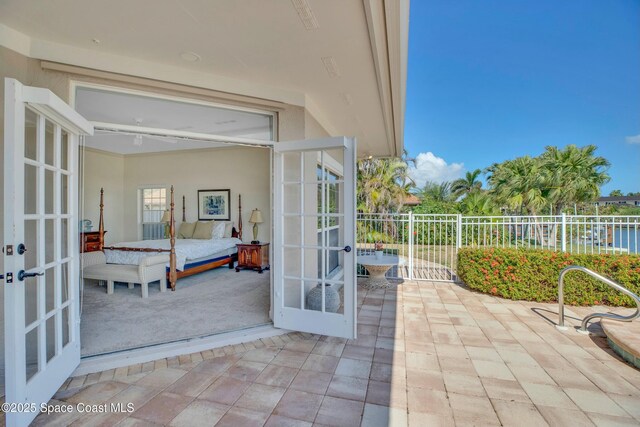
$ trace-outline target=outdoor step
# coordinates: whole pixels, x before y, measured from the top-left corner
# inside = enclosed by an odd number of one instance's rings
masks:
[[[609,344],[615,352],[628,362],[640,369],[640,321],[624,322],[616,321],[608,319],[603,319],[601,323],[604,331],[606,333]]]

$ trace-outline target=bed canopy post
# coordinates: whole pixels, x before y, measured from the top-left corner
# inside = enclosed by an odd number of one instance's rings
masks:
[[[239,209],[238,218],[238,238],[241,239],[242,239],[242,217],[241,213],[242,209],[241,202],[241,196],[239,193],[238,198],[239,196],[239,200],[238,211]]]
[[[99,209],[100,207],[99,216],[99,251],[103,251],[104,245],[104,216],[103,212],[104,208],[104,190],[105,189],[101,188],[100,193],[100,200]]]
[[[171,188],[170,205],[170,230],[169,228],[170,236],[170,272],[169,277],[171,289],[173,291],[175,291],[177,278],[176,265],[175,237],[175,222],[174,211],[175,207],[174,196],[174,188],[172,184]]]
[[[183,194],[182,199],[182,222],[186,222],[186,208],[185,197]]]

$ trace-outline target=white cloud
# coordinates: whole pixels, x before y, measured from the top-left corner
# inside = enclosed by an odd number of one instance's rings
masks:
[[[640,144],[640,134],[633,136],[627,136],[626,139],[627,143],[632,144]]]
[[[465,171],[463,163],[453,163],[449,164],[442,158],[435,155],[431,152],[427,152],[418,154],[415,160],[415,166],[411,166],[409,172],[411,177],[419,188],[423,187],[427,181],[431,181],[439,183],[446,181],[452,181],[463,176]]]

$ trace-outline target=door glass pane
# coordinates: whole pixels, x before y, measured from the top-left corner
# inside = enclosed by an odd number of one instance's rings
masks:
[[[38,282],[37,278],[33,277],[29,277],[24,280],[25,292],[25,327],[32,323],[38,319],[38,302],[39,298],[38,293]]]
[[[47,319],[46,324],[46,357],[47,363],[55,354],[56,334],[55,321],[56,317],[55,315]]]
[[[285,182],[301,182],[301,165],[302,153],[285,153],[282,155],[283,165],[283,176]]]
[[[65,307],[62,311],[62,347],[66,346],[69,342],[69,333],[70,329],[69,318],[69,307]]]
[[[302,203],[301,205],[302,195],[301,184],[284,184],[283,187],[283,206],[284,214],[297,214],[301,213]]]
[[[33,160],[37,160],[37,126],[38,118],[37,114],[32,111],[28,109],[25,109],[25,157]]]
[[[44,240],[45,248],[45,263],[51,263],[56,259],[55,254],[55,220],[51,219],[47,219],[45,222],[45,242]]]
[[[54,187],[55,181],[54,183],[55,176],[54,172],[50,170],[45,170],[45,192],[44,196],[45,200],[45,213],[50,214],[54,213]]]
[[[45,120],[45,144],[44,148],[45,154],[45,163],[49,165],[54,165],[54,148],[55,150],[54,143],[54,125],[49,120]]]
[[[27,250],[24,255],[25,270],[29,270],[34,268],[38,266],[37,235],[38,237],[38,220],[25,220],[24,223],[24,243]]]
[[[302,288],[304,285],[304,281],[299,279],[284,279],[284,306],[286,307],[300,309],[304,307],[305,302],[301,299],[301,295],[306,295],[306,292],[303,293]]]
[[[55,267],[46,269],[44,278],[45,280],[45,286],[44,290],[45,294],[45,307],[47,313],[55,308],[55,285],[54,287],[55,279]]]
[[[61,130],[61,142],[60,146],[61,154],[61,163],[60,167],[64,170],[69,170],[68,160],[69,140],[69,134],[65,130]]]
[[[69,239],[69,220],[65,218],[61,218],[61,229],[60,234],[61,246],[61,250],[60,259],[65,259],[70,255],[71,251]]]
[[[69,190],[68,186],[69,184],[69,177],[65,174],[61,174],[61,214],[67,214],[70,212],[69,201],[70,201],[68,196]]]
[[[284,238],[283,240],[285,245],[293,245],[300,246],[302,243],[302,217],[298,216],[288,216],[283,218],[284,226]]]
[[[67,262],[60,265],[61,271],[61,287],[60,285],[61,293],[61,302],[64,304],[69,298],[69,293],[70,289],[69,288],[70,284],[69,269],[69,263]]]
[[[38,371],[38,328],[34,328],[34,329],[28,332],[25,337],[26,351],[26,375],[27,381],[35,375]]]
[[[37,213],[37,196],[38,174],[38,167],[26,164],[24,166],[24,214],[33,214]]]

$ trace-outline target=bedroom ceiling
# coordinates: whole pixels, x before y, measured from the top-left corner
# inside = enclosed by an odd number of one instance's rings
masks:
[[[404,19],[396,17],[400,28],[389,27],[388,13],[409,4],[403,0],[387,0],[380,2],[369,0],[240,0],[229,1],[185,0],[90,0],[31,2],[20,0],[3,0],[0,4],[0,34],[10,34],[14,44],[34,58],[209,88],[305,106],[331,134],[359,137],[359,155],[394,155],[402,146],[402,131],[404,112],[404,88],[390,96],[393,80],[388,78],[399,70],[402,83],[402,60],[406,64],[406,52],[392,53],[393,46],[380,48],[390,34],[403,34]],[[390,63],[382,63],[377,53],[382,51]],[[381,29],[379,34],[371,34],[372,22]]]
[[[114,92],[85,87],[78,87],[75,94],[75,109],[90,121],[180,131],[184,131],[235,137],[241,137],[267,141],[271,140],[271,115],[218,107],[210,105],[183,102],[129,93]],[[87,146],[93,148],[125,155],[131,154],[225,147],[229,147],[229,144],[141,135],[126,133],[104,132],[97,130],[95,136],[85,138]]]

